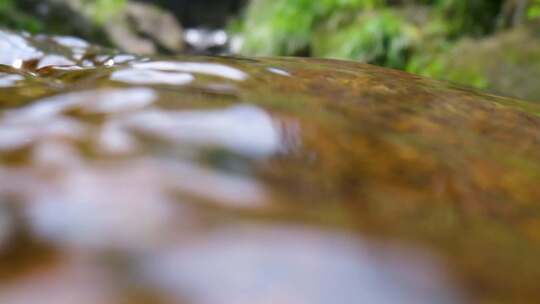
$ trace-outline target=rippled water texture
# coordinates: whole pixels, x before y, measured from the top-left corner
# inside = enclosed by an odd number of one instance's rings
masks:
[[[266,59],[187,57],[149,59],[100,49],[76,38],[18,35],[0,30],[0,303],[154,303],[237,304],[276,303],[299,304],[372,303],[540,303],[540,105],[492,96],[399,72],[350,62],[297,59]]]

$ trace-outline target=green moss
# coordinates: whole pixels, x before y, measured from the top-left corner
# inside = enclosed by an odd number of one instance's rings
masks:
[[[487,89],[489,86],[489,81],[485,75],[483,75],[481,71],[477,68],[471,67],[472,68],[455,71],[451,71],[448,75],[448,80],[450,81],[464,83],[476,88],[483,89]]]
[[[540,88],[537,84],[537,80],[540,76],[540,41],[536,32],[540,26],[532,23],[509,31],[500,32],[496,35],[480,40],[465,39],[458,42],[454,45],[449,44],[445,47],[426,49],[417,52],[407,67],[408,71],[430,77],[454,82],[490,91],[499,94],[531,100],[540,100]]]

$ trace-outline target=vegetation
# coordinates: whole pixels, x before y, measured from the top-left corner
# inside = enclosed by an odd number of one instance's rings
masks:
[[[298,0],[251,0],[239,19],[233,22],[229,28],[242,42],[236,51],[244,55],[299,56],[310,56],[353,60],[400,69],[422,75],[456,82],[501,93],[501,89],[508,94],[523,98],[540,100],[540,96],[531,80],[522,81],[523,77],[515,78],[517,74],[514,68],[509,74],[505,69],[515,66],[516,60],[512,54],[520,54],[520,50],[512,50],[528,45],[527,49],[531,49],[538,44],[527,43],[526,39],[537,39],[538,35],[533,33],[514,39],[503,36],[506,41],[516,41],[520,46],[507,42],[499,44],[506,46],[510,55],[501,54],[484,40],[540,18],[540,0],[330,0],[320,1]],[[492,56],[500,59],[504,69],[496,69],[484,59]],[[536,57],[536,50],[527,50],[523,56],[527,62]],[[469,45],[482,42],[482,54],[467,55],[477,49]],[[529,86],[513,93],[509,84],[516,83]],[[494,79],[490,73],[497,73],[514,79],[504,80]],[[454,60],[456,56],[470,56],[471,60]],[[536,64],[525,65],[520,63],[520,67],[536,66]],[[536,27],[540,30],[540,21]],[[496,41],[491,45],[499,45]]]
[[[536,17],[540,16],[540,0],[408,0],[395,1],[383,0],[327,0],[321,1],[299,0],[251,0],[240,21],[236,21],[230,29],[241,37],[243,42],[238,51],[246,55],[308,55],[355,60],[417,72],[433,70],[436,66],[423,66],[426,59],[426,49],[431,53],[444,51],[460,38],[465,36],[479,38]]]
[[[37,32],[43,30],[43,24],[36,18],[26,13],[18,7],[15,0],[0,0],[0,25],[6,26],[10,28],[22,29],[33,32]]]
[[[80,32],[94,32],[106,22],[112,18],[124,8],[128,0],[48,0],[44,1],[32,0],[0,0],[0,26],[26,31],[34,33],[39,32],[43,32],[65,34],[76,34],[90,37],[92,40],[95,36]],[[76,24],[81,23],[79,28],[72,28],[64,26],[67,24]],[[78,22],[66,22],[71,19],[79,19]]]
[[[126,6],[127,0],[83,0],[81,3],[83,8],[86,13],[85,15],[97,24],[102,24],[114,17],[117,14]]]
[[[252,55],[292,55],[303,52],[309,45],[314,28],[321,20],[326,19],[335,14],[352,10],[373,9],[381,4],[382,0],[323,0],[319,1],[303,0],[254,0],[247,6],[246,17],[241,27],[241,31],[245,40],[241,52]]]
[[[391,10],[383,10],[379,11],[371,11],[361,14],[351,21],[344,25],[334,22],[325,23],[316,30],[312,40],[311,49],[312,54],[317,57],[344,58],[353,58],[360,61],[397,68],[405,68],[410,51],[418,39],[418,29],[413,25],[405,21],[403,17]]]

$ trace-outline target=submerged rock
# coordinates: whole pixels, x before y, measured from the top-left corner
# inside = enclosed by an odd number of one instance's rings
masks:
[[[276,58],[272,59],[205,57],[146,58],[100,49],[75,38],[18,35],[4,31],[0,59],[0,303],[322,303],[522,303],[539,301],[540,259],[540,104],[494,96],[388,69],[344,61]]]

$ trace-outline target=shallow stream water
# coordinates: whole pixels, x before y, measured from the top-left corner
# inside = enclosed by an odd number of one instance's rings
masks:
[[[0,30],[0,303],[156,303],[237,304],[275,303],[300,304],[369,303],[540,303],[540,104],[497,97],[392,70],[343,61],[281,58],[187,57],[144,58],[102,49],[75,38],[20,35]]]

